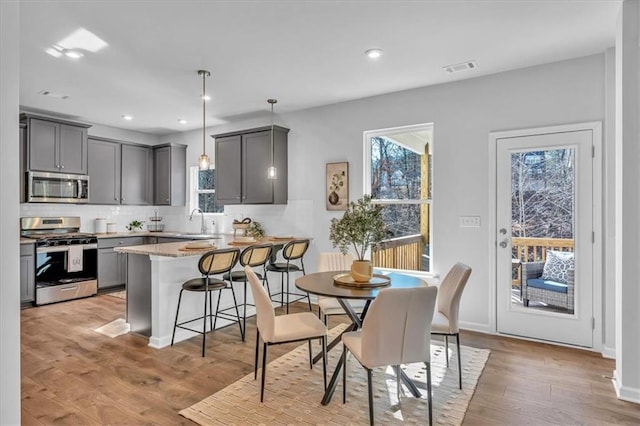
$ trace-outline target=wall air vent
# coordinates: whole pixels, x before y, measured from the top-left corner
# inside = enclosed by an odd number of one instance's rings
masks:
[[[471,70],[477,69],[477,65],[476,61],[467,61],[461,63],[450,65],[443,67],[444,70],[449,73],[454,73],[462,71]]]
[[[59,99],[67,99],[70,97],[69,96],[45,90],[41,90],[43,91],[38,92],[38,94],[45,96],[51,97]]]

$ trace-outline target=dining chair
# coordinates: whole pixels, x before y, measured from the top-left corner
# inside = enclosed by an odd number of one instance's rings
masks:
[[[215,322],[214,318],[217,319],[217,311],[214,315],[212,308],[212,292],[216,291],[220,291],[227,288],[227,282],[223,279],[213,277],[213,275],[223,274],[230,271],[238,262],[239,254],[239,249],[235,248],[213,250],[202,255],[198,263],[198,267],[201,277],[191,279],[183,283],[179,295],[171,343],[172,347],[174,343],[176,328],[182,328],[202,335],[202,356],[205,357],[205,350],[207,327],[207,318],[209,318],[210,324],[210,331],[215,330]],[[204,293],[204,309],[203,316],[178,323],[180,307],[184,291],[193,292]],[[184,325],[202,319],[203,323],[202,331],[188,327]],[[236,303],[236,319],[240,327],[241,337],[243,334],[242,326]],[[220,294],[217,301],[219,306]],[[207,313],[207,304],[210,310]]]
[[[326,345],[327,327],[311,312],[296,313],[276,316],[269,294],[261,284],[258,277],[248,264],[244,269],[249,282],[256,306],[256,321],[257,325],[254,367],[254,381],[257,377],[260,337],[263,342],[262,371],[260,401],[263,403],[265,383],[268,346],[308,340],[310,368],[313,368],[311,345],[311,340],[320,338],[322,345],[323,373],[324,390],[327,386],[326,367],[327,352]]]
[[[370,425],[374,424],[372,377],[372,368],[393,365],[397,374],[398,397],[400,393],[400,364],[424,362],[426,366],[429,424],[432,425],[432,397],[430,337],[431,324],[438,290],[435,286],[413,288],[394,288],[382,289],[370,306],[360,330],[343,334],[342,339],[344,346],[343,355],[343,403],[346,403],[346,378],[347,356],[351,352],[367,372]]]
[[[239,262],[243,269],[228,272],[223,275],[223,279],[230,282],[232,286],[234,282],[240,282],[244,283],[243,292],[243,312],[242,321],[243,327],[242,340],[245,341],[246,331],[246,311],[247,305],[252,306],[256,306],[251,304],[247,304],[247,278],[243,267],[248,266],[252,268],[261,267],[262,271],[255,273],[264,285],[267,279],[266,268],[266,264],[271,255],[273,246],[270,242],[263,244],[256,244],[249,246],[242,250],[239,258]],[[227,311],[232,310],[233,306],[219,311],[216,309],[217,314],[228,316]]]
[[[301,272],[306,275],[303,258],[308,249],[310,242],[308,239],[299,239],[293,240],[285,244],[282,250],[282,256],[286,262],[272,262],[267,265],[267,271],[276,272],[281,274],[281,291],[269,297],[280,295],[281,297],[280,301],[281,306],[284,305],[284,296],[286,293],[286,313],[289,313],[289,303],[308,298],[309,310],[311,310],[311,303],[309,295],[304,295],[290,292],[290,274],[297,272]],[[284,286],[284,275],[286,275],[286,292]],[[294,300],[290,300],[291,295],[297,296]],[[272,300],[278,303],[278,300]]]
[[[459,306],[462,293],[472,271],[470,267],[458,261],[449,271],[440,285],[437,301],[437,307],[435,311],[432,323],[431,334],[444,336],[445,342],[446,366],[449,367],[449,361],[448,340],[449,336],[456,336],[458,366],[459,372],[459,388],[462,389],[462,373],[459,328]]]
[[[344,254],[340,252],[322,252],[318,254],[317,272],[336,271],[349,271],[351,265],[354,260],[354,256],[350,253]],[[318,296],[318,315],[327,326],[328,322],[328,317],[334,315],[346,315],[345,311],[335,298],[329,297]],[[353,299],[351,305],[356,313],[361,314],[365,305],[366,301]]]

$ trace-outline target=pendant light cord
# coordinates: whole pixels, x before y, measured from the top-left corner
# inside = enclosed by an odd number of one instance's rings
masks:
[[[209,72],[205,71],[201,73],[203,77],[202,82],[202,95],[203,117],[203,127],[202,131],[203,145],[203,155],[206,155],[206,134],[205,130],[206,126],[206,102],[205,98],[206,94],[205,87],[205,80],[208,73]]]

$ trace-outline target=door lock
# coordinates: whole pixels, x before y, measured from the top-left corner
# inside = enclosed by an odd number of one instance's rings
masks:
[[[508,245],[508,241],[506,240],[504,240],[500,242],[499,245],[502,248],[506,248]]]

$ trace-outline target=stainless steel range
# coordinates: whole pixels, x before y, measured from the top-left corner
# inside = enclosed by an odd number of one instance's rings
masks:
[[[36,251],[36,305],[40,305],[91,296],[97,294],[97,239],[95,235],[79,232],[80,226],[80,217],[22,217],[21,222],[21,236],[35,239]]]

